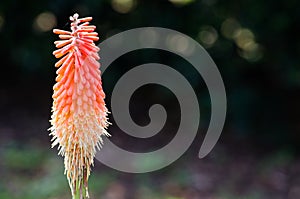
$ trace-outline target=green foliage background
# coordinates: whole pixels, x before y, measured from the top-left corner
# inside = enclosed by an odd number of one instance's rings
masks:
[[[211,47],[207,49],[221,71],[227,89],[229,102],[228,124],[238,132],[271,137],[275,139],[282,144],[287,141],[292,142],[299,138],[295,132],[299,131],[298,118],[299,118],[298,93],[300,82],[298,29],[299,25],[299,1],[295,0],[283,1],[224,1],[213,0],[187,1],[180,6],[169,1],[135,1],[133,8],[125,14],[119,12],[112,6],[113,2],[107,0],[79,1],[55,1],[1,1],[0,6],[0,15],[2,19],[0,30],[0,48],[2,67],[1,88],[16,86],[19,87],[29,85],[29,81],[36,84],[52,85],[54,77],[54,67],[55,59],[51,53],[55,48],[53,42],[58,38],[50,31],[43,32],[35,29],[34,24],[37,17],[40,13],[49,12],[55,15],[58,28],[67,28],[66,24],[69,16],[76,12],[84,16],[93,16],[102,42],[109,35],[133,28],[148,26],[155,26],[175,29],[192,37],[200,42],[199,33],[203,27],[209,26],[214,28],[218,36],[217,40]],[[242,27],[252,31],[256,41],[262,46],[261,59],[254,61],[248,60],[240,56],[241,50],[232,39],[227,39],[222,33],[222,23],[229,18],[234,18]],[[192,77],[194,71],[190,71]]]

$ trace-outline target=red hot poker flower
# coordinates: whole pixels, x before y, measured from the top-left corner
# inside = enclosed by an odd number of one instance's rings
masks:
[[[52,31],[59,36],[61,40],[53,42],[59,50],[53,52],[56,58],[61,58],[54,66],[58,67],[57,74],[56,83],[53,88],[54,89],[51,122],[50,135],[53,136],[52,141],[52,147],[58,145],[59,153],[64,156],[65,172],[67,176],[73,197],[79,194],[80,198],[88,196],[87,184],[96,151],[96,149],[100,149],[102,142],[102,135],[109,135],[106,130],[108,125],[107,116],[107,109],[104,101],[105,95],[103,91],[102,86],[98,60],[100,59],[98,55],[99,48],[93,43],[98,39],[98,34],[94,31],[96,27],[89,24],[93,17],[79,18],[78,13],[70,17],[71,23],[71,31],[55,29]]]

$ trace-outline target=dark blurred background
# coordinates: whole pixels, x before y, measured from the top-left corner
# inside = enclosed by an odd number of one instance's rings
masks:
[[[50,149],[50,140],[48,133],[51,104],[52,87],[55,82],[55,59],[52,53],[55,49],[53,42],[58,39],[52,32],[52,28],[69,29],[68,17],[76,12],[83,16],[92,16],[100,37],[99,43],[109,37],[122,31],[138,27],[153,26],[168,28],[182,32],[199,42],[209,53],[217,65],[223,78],[228,98],[228,109],[225,127],[220,139],[213,151],[203,159],[198,159],[197,154],[210,119],[210,101],[207,89],[200,75],[183,59],[171,53],[151,49],[134,51],[123,56],[116,60],[103,76],[104,89],[107,95],[106,101],[110,110],[110,98],[113,87],[122,74],[135,66],[145,63],[154,62],[166,64],[177,70],[186,77],[196,91],[201,109],[201,121],[197,138],[188,151],[175,163],[159,171],[143,174],[129,174],[116,171],[97,162],[93,171],[90,182],[91,198],[116,199],[234,199],[238,198],[257,199],[295,199],[300,198],[300,160],[299,155],[300,141],[300,63],[299,59],[300,49],[299,29],[300,15],[300,0],[277,1],[265,0],[225,1],[215,0],[65,0],[23,1],[4,0],[0,1],[0,52],[1,56],[0,101],[0,199],[70,198],[70,193],[63,171],[63,159],[56,155],[56,149]],[[179,105],[174,95],[166,88],[150,85],[138,89],[133,96],[131,103],[133,120],[142,125],[149,123],[147,111],[152,104],[159,103],[164,104],[169,113],[168,123],[161,133],[148,140],[136,139],[127,135],[114,124],[109,130],[115,142],[134,151],[149,151],[161,147],[170,141],[175,134],[180,117]]]

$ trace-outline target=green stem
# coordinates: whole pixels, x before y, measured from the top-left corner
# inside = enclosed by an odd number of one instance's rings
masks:
[[[80,179],[80,180],[76,182],[75,188],[75,192],[73,196],[73,199],[86,199],[90,196],[88,196],[87,183],[86,170],[84,170],[83,175],[84,177]]]
[[[84,187],[83,180],[82,178],[79,183],[76,184],[76,188],[75,193],[73,197],[75,199],[86,199],[86,191]]]
[[[76,183],[76,187],[74,197],[73,195],[74,199],[81,199],[80,196],[80,183]]]

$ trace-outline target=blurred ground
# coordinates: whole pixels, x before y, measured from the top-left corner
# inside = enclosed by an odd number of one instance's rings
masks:
[[[170,166],[159,171],[145,174],[128,174],[116,171],[106,167],[97,161],[89,182],[91,198],[114,199],[200,199],[234,199],[238,198],[257,199],[296,199],[300,197],[300,160],[296,158],[287,151],[283,150],[268,152],[257,151],[252,149],[246,149],[241,146],[237,148],[218,144],[209,156],[201,160],[196,158],[196,153],[191,154],[191,150],[185,155]],[[56,155],[56,150],[50,150],[50,143],[42,141],[36,138],[26,140],[24,144],[12,139],[1,139],[0,156],[1,160],[0,167],[1,178],[0,185],[0,199],[54,199],[71,198],[66,178],[63,174],[63,160]],[[2,128],[0,134],[7,130]]]
[[[190,149],[177,161],[170,166],[155,172],[143,174],[129,174],[116,171],[103,165],[97,160],[89,182],[91,198],[114,199],[223,199],[294,199],[300,198],[300,160],[295,151],[286,147],[257,146],[249,139],[233,139],[228,136],[228,130],[226,130],[211,154],[203,159],[197,159],[199,143],[194,143]],[[50,149],[50,141],[47,130],[49,126],[48,120],[50,116],[49,110],[50,94],[47,90],[40,90],[36,88],[36,92],[28,93],[16,92],[5,96],[16,96],[13,98],[2,102],[8,107],[1,107],[0,122],[0,173],[1,177],[0,184],[0,199],[56,199],[71,198],[66,178],[63,174],[63,159],[57,156],[57,149]],[[26,102],[27,106],[18,103],[21,97],[26,98],[32,103]],[[36,94],[40,95],[38,99],[32,98]],[[10,111],[5,110],[10,106]]]

